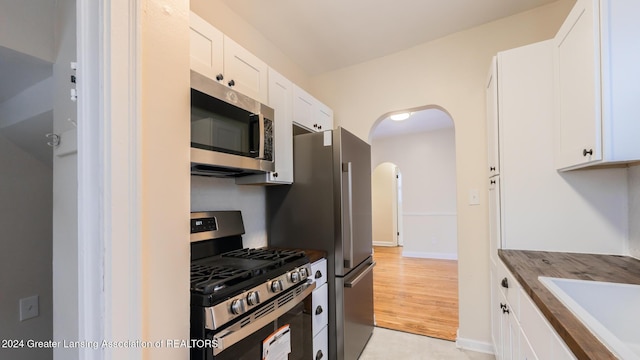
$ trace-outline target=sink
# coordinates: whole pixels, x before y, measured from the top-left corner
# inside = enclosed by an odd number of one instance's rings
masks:
[[[635,359],[640,360],[640,285],[546,277],[540,276],[539,280],[598,338],[615,354],[621,359]]]

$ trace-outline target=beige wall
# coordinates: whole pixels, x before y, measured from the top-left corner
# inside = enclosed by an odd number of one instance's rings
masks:
[[[372,214],[373,220],[372,239],[374,245],[389,246],[393,246],[397,245],[397,214],[398,208],[396,173],[396,165],[390,162],[375,164],[372,174]]]
[[[442,107],[451,115],[455,125],[456,142],[459,273],[460,321],[459,338],[481,342],[486,345],[490,342],[489,303],[489,285],[487,207],[487,189],[485,122],[485,83],[491,57],[498,51],[552,38],[569,11],[573,0],[562,1],[458,33],[371,61],[317,76],[312,79],[312,93],[334,110],[335,124],[343,126],[362,138],[367,140],[372,124],[384,114],[397,110],[434,105]],[[481,189],[480,206],[469,206],[466,201],[469,189]]]
[[[163,1],[143,0],[141,44],[142,42],[142,106],[142,165],[141,223],[143,264],[142,269],[144,282],[142,290],[143,304],[143,339],[149,341],[172,339],[189,339],[189,281],[190,273],[189,220],[189,190],[190,186],[189,133],[190,96],[189,71],[189,0],[169,0]],[[188,348],[165,348],[143,349],[143,359],[188,359]]]

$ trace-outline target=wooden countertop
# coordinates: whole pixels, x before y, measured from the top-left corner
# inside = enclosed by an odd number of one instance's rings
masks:
[[[621,283],[640,284],[640,260],[625,256],[569,253],[515,250],[498,250],[499,256],[559,335],[573,352],[578,359],[617,359],[581,322],[538,280],[538,276],[542,276]]]

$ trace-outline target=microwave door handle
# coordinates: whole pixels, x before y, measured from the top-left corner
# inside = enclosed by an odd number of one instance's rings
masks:
[[[258,158],[260,159],[264,159],[265,157],[265,120],[264,116],[261,112],[259,115],[258,113],[259,121],[259,130],[260,134],[259,143],[259,151]]]
[[[346,211],[348,222],[348,234],[349,242],[348,247],[349,251],[348,258],[344,260],[344,268],[352,268],[353,266],[353,203],[353,192],[352,165],[352,161],[342,165],[342,170],[347,173],[347,195],[348,205]]]

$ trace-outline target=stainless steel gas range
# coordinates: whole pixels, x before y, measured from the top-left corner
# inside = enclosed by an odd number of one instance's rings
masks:
[[[303,251],[268,248],[250,249],[242,247],[243,222],[240,211],[214,211],[191,213],[191,342],[197,344],[191,350],[191,360],[220,360],[224,359],[243,360],[267,359],[277,352],[286,351],[288,360],[312,358],[312,315],[306,305],[316,284],[311,278],[311,269],[309,260]]]

